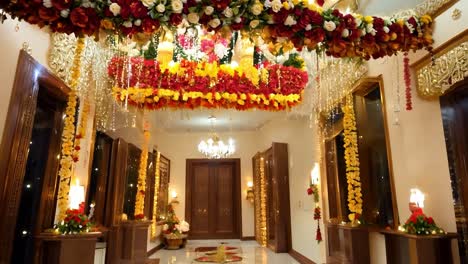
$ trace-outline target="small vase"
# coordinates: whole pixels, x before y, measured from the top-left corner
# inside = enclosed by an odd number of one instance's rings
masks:
[[[183,241],[183,239],[182,238],[176,239],[170,239],[166,238],[167,244],[167,249],[173,250],[178,249],[180,249],[182,245]]]

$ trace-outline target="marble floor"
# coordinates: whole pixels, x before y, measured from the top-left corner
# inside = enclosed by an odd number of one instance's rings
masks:
[[[151,258],[160,258],[160,264],[173,264],[200,263],[193,260],[196,258],[202,256],[202,253],[195,252],[195,248],[200,247],[207,247],[218,246],[222,243],[227,244],[225,245],[239,248],[239,254],[243,259],[242,261],[234,263],[251,264],[300,264],[296,261],[287,253],[277,254],[266,248],[259,246],[257,242],[253,241],[227,240],[194,240],[192,241],[188,241],[186,248],[178,250],[168,250],[162,249],[155,253]]]

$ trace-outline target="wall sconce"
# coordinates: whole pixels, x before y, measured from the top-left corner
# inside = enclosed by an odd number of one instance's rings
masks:
[[[171,193],[171,202],[169,202],[173,205],[178,205],[179,203],[178,199],[177,198],[178,196],[176,191],[174,189]]]
[[[253,182],[251,181],[250,180],[247,184],[247,191],[246,200],[247,200],[252,203],[254,203],[254,199]]]
[[[75,184],[70,186],[69,195],[69,207],[72,209],[79,209],[80,204],[85,201],[85,190],[83,185],[80,185],[79,179],[77,178],[76,177]]]

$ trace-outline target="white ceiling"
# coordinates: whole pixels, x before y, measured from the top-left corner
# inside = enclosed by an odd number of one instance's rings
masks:
[[[425,0],[356,0],[359,4],[359,8],[358,12],[367,15],[391,15],[399,11],[414,8]]]
[[[195,132],[207,132],[211,130],[211,122],[208,117],[212,115],[216,117],[216,121],[214,123],[214,129],[218,132],[241,131],[253,131],[260,128],[270,120],[280,118],[289,118],[286,112],[273,112],[254,110],[247,111],[225,110],[159,110],[153,112],[148,115],[148,119],[151,120],[153,126],[164,131],[172,133]]]

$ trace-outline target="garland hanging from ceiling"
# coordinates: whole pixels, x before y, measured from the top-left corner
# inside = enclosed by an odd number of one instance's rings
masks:
[[[11,1],[2,8],[13,17],[42,27],[47,26],[54,32],[81,35],[98,35],[101,30],[111,34],[129,36],[139,33],[153,34],[162,28],[190,27],[200,25],[208,31],[218,31],[223,30],[248,32],[252,36],[260,36],[265,43],[286,43],[290,40],[296,49],[323,50],[330,56],[343,57],[377,58],[397,53],[395,52],[429,48],[432,43],[432,19],[428,15],[399,18],[385,18],[373,16],[364,16],[357,14],[347,14],[335,9],[324,10],[318,5],[305,0],[291,0],[287,1],[275,0],[251,0],[247,2],[243,0],[223,1],[171,0],[167,1],[153,0],[130,1],[126,0],[99,1],[79,0],[72,1],[62,0],[45,0],[43,1]]]

